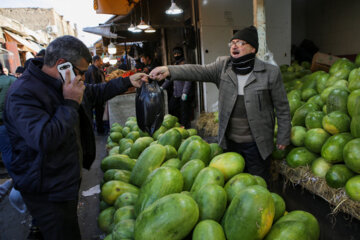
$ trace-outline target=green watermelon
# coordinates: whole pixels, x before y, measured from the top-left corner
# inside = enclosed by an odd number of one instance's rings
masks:
[[[318,93],[321,93],[326,87],[326,83],[330,75],[329,74],[324,72],[323,74],[319,75],[316,79],[316,88]]]
[[[224,217],[223,224],[227,240],[247,239],[250,240],[263,239],[269,231],[272,225],[275,214],[275,208],[273,198],[268,190],[258,185],[254,185],[246,188],[237,194],[231,202]]]
[[[293,100],[291,99],[298,100],[300,101],[301,99],[301,90],[297,89],[298,90],[293,90],[288,93],[287,96],[288,100]]]
[[[325,103],[327,102],[327,99],[330,93],[335,89],[342,89],[347,90],[347,88],[340,86],[332,86],[328,87],[321,92],[320,96],[322,101]]]
[[[215,221],[211,220],[203,220],[198,223],[193,231],[192,240],[226,240],[225,236],[224,231],[221,225]]]
[[[345,164],[335,164],[330,168],[326,174],[325,178],[328,185],[333,188],[339,188],[344,187],[346,183],[350,178],[354,176],[354,173],[348,168],[347,168]]]
[[[306,103],[314,103],[320,106],[321,107],[323,107],[324,103],[325,104],[322,100],[320,95],[318,94],[316,95],[315,95],[308,99]]]
[[[348,141],[344,147],[343,151],[343,155],[344,161],[347,167],[353,171],[359,174],[360,174],[360,138],[358,138]]]
[[[287,164],[291,167],[294,168],[301,166],[305,166],[306,165],[311,164],[311,162],[317,158],[317,155],[311,152],[304,147],[299,147],[292,149],[287,156],[286,159]]]
[[[351,92],[349,96],[348,95],[347,108],[348,112],[351,117],[355,115],[354,114],[357,108],[356,107],[357,102],[360,102],[360,89],[359,89]]]
[[[360,67],[360,54],[358,54],[355,59],[355,65],[358,67]]]
[[[328,114],[334,111],[341,111],[347,114],[347,103],[349,94],[347,90],[341,89],[333,89],[328,96],[326,104],[327,106],[327,112]]]
[[[358,175],[351,178],[346,182],[345,189],[347,194],[352,200],[360,202],[360,175]]]
[[[348,87],[350,92],[351,92],[355,90],[360,89],[360,68],[356,68],[358,69],[353,69],[350,73],[348,81],[349,83]]]
[[[290,139],[292,144],[296,146],[303,146],[306,134],[306,128],[305,128],[302,126],[295,126],[291,128],[291,134]]]
[[[319,157],[312,162],[311,169],[314,175],[318,177],[325,178],[325,176],[328,170],[331,168],[332,164],[326,161],[324,158],[320,157]]]
[[[296,110],[292,119],[292,126],[305,126],[305,118],[308,113],[313,111],[317,111],[320,110],[320,106],[316,105],[318,104],[310,103],[306,103],[300,107]]]
[[[334,111],[324,116],[322,123],[324,129],[332,135],[344,132],[348,132],[350,128],[350,118],[346,113],[339,111]]]
[[[305,125],[307,129],[320,128],[322,128],[322,122],[323,118],[326,114],[322,111],[314,111],[307,114],[305,120]]]
[[[248,173],[241,173],[234,176],[225,184],[224,188],[227,193],[227,198],[228,202],[231,202],[234,197],[242,190],[249,186],[256,185],[257,185],[257,182],[254,176]]]
[[[354,137],[360,137],[360,97],[357,97],[355,100],[353,106],[354,104],[353,114],[350,125],[350,129],[351,133]],[[355,90],[354,92],[356,92]]]
[[[297,109],[301,107],[304,103],[305,102],[303,102],[299,99],[290,99],[288,100],[289,104],[289,105],[291,117],[293,117],[294,114]]]
[[[301,94],[301,99],[306,102],[307,100],[316,95],[317,95],[317,91],[313,88],[307,88],[303,90]]]
[[[281,217],[272,227],[270,231],[264,240],[318,240],[320,236],[320,227],[318,222],[316,218],[311,214],[307,212],[301,211],[293,211]]]
[[[330,163],[338,163],[343,161],[343,150],[346,143],[353,139],[352,135],[349,133],[340,133],[335,135],[328,138],[322,147],[321,152],[321,156],[325,159]]]
[[[286,205],[285,202],[281,196],[276,193],[271,192],[273,193],[271,193],[275,206],[275,211],[274,222],[280,218],[280,217],[284,215],[286,209]]]
[[[307,149],[315,153],[320,153],[322,147],[325,142],[330,136],[324,129],[320,128],[316,128],[308,130],[305,136],[304,144]]]
[[[178,193],[174,193],[161,198],[156,201],[147,208],[137,217],[135,225],[135,235],[134,239],[151,240],[180,240],[186,237],[193,229],[198,221],[199,215],[198,207],[195,201],[191,197],[186,194]]]

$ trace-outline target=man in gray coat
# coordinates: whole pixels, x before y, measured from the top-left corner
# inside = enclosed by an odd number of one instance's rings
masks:
[[[278,67],[259,60],[255,55],[258,49],[258,35],[257,30],[253,25],[235,33],[229,42],[230,56],[218,57],[215,62],[205,65],[190,65],[164,66],[156,68],[150,73],[150,78],[161,80],[169,76],[171,80],[211,82],[215,83],[219,90],[219,127],[218,140],[220,145],[228,151],[239,152],[245,159],[245,170],[254,175],[262,176],[265,180],[269,181],[270,156],[274,147],[274,137],[275,115],[277,119],[278,129],[276,142],[278,149],[284,149],[290,143],[291,121],[289,106],[280,71]]]

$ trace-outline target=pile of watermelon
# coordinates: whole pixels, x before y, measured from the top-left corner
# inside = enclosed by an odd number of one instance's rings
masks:
[[[356,59],[355,63],[345,58],[339,59],[330,67],[329,72],[319,71],[306,75],[301,83],[287,94],[292,118],[291,145],[284,151],[275,150],[272,156],[276,159],[281,159],[285,158],[288,165],[295,168],[301,166],[309,165],[314,175],[320,178],[325,178],[328,185],[333,188],[345,188],[347,195],[352,199],[356,201],[360,201],[360,85],[360,53]]]
[[[302,211],[294,211],[287,213],[284,200],[278,194],[270,192],[263,178],[243,172],[246,163],[240,154],[232,152],[223,153],[222,147],[215,143],[209,144],[197,135],[196,129],[185,129],[179,126],[177,117],[166,115],[162,126],[151,136],[139,130],[135,118],[129,118],[123,127],[116,123],[112,125],[108,141],[109,155],[102,160],[101,169],[105,172],[101,188],[100,213],[98,219],[98,224],[101,230],[107,234],[106,240],[130,239],[141,240],[173,240],[188,239],[225,240],[289,239],[296,240],[305,239],[314,240],[319,238],[320,231],[318,222],[312,214]]]

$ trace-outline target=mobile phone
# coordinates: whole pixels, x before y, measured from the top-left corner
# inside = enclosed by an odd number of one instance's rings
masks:
[[[69,62],[64,62],[66,63],[59,64],[57,67],[58,70],[60,74],[63,81],[65,81],[66,71],[68,69],[70,70],[71,78],[72,81],[75,77],[75,73],[74,73],[72,64]]]

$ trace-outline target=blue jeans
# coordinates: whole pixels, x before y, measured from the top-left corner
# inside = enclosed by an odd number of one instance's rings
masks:
[[[4,164],[7,169],[9,173],[10,176],[11,174],[10,165],[12,154],[12,150],[10,140],[6,129],[4,125],[0,125],[0,152],[2,153],[2,157]],[[27,211],[26,206],[20,193],[20,192],[13,188],[12,189],[9,196],[9,200],[12,206],[16,209],[21,213],[23,213]]]

